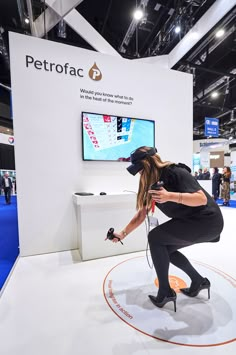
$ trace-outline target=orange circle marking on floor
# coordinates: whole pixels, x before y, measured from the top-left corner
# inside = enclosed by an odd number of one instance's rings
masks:
[[[187,285],[184,280],[174,275],[169,275],[169,279],[170,287],[177,293],[181,293],[180,288],[186,288],[187,286]],[[159,286],[159,283],[157,277],[154,282],[154,283],[158,289]]]

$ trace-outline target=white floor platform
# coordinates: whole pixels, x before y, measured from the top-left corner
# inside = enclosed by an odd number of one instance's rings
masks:
[[[166,354],[170,352],[174,355],[195,354],[236,354],[236,341],[216,346],[184,346],[158,340],[142,333],[120,319],[111,309],[106,302],[103,292],[103,284],[106,277],[113,267],[124,261],[137,257],[145,256],[145,252],[129,254],[84,262],[81,262],[77,251],[59,253],[20,258],[0,298],[0,355],[92,355],[96,354],[109,355],[124,355],[133,354],[137,355]],[[209,265],[236,279],[236,259],[235,255],[236,247],[236,209],[223,207],[225,226],[220,242],[214,244],[208,243],[194,246],[183,249],[184,254],[192,260]],[[173,313],[173,307],[167,307],[169,311],[162,309],[171,319],[177,315],[179,322],[182,314],[186,317],[186,304],[177,300],[177,314]],[[201,326],[201,315],[191,308],[191,315]],[[226,304],[231,306],[230,300],[233,296],[223,292]],[[216,294],[217,287],[212,284],[212,292]],[[208,302],[212,305],[215,299],[213,296]],[[191,326],[187,336],[191,339]],[[231,293],[235,293],[235,289],[233,285]],[[224,318],[224,309],[222,309],[222,318]],[[231,307],[234,313],[235,307]],[[168,323],[165,330],[168,331]],[[124,286],[128,289],[129,285]]]

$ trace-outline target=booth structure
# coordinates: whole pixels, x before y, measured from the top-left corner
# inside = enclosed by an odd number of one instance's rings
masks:
[[[13,94],[15,149],[17,174],[18,211],[20,255],[24,256],[41,254],[81,248],[82,258],[86,259],[145,249],[146,243],[146,232],[142,228],[123,245],[114,245],[104,241],[107,231],[111,227],[120,230],[136,212],[136,194],[122,194],[125,190],[137,192],[139,176],[131,176],[126,169],[130,162],[122,161],[84,161],[82,151],[82,112],[89,112],[155,121],[155,145],[162,159],[192,166],[192,117],[193,113],[192,90],[192,75],[168,69],[165,63],[160,62],[150,64],[137,61],[130,61],[122,58],[44,40],[15,33],[10,33],[11,75]],[[71,196],[77,191],[90,191],[95,196],[76,197],[77,212]],[[96,63],[100,76],[90,75]],[[97,243],[95,250],[87,251],[92,240]],[[84,237],[78,239],[77,220],[80,220],[79,235]],[[102,191],[106,192],[107,196],[96,196]],[[78,207],[82,215],[78,217]],[[38,105],[38,96],[42,104]],[[148,132],[142,132],[143,137]]]
[[[127,194],[123,194],[82,196],[73,194],[73,199],[76,210],[78,233],[78,245],[82,260],[86,260],[134,252],[145,250],[147,243],[147,230],[144,223],[133,232],[129,238],[124,238],[123,245],[120,243],[111,243],[108,239],[105,243],[105,239],[108,231],[107,227],[112,227],[118,232],[126,225],[128,220],[132,218],[134,214],[134,208],[136,201],[136,194]]]

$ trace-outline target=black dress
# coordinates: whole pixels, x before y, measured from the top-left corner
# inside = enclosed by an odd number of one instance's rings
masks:
[[[223,228],[223,218],[220,209],[212,197],[202,188],[194,177],[184,168],[174,164],[170,166],[163,168],[160,178],[164,183],[164,188],[169,191],[187,193],[193,193],[202,190],[207,198],[207,204],[203,206],[191,207],[185,205],[172,202],[168,202],[160,204],[156,202],[156,206],[165,214],[172,219],[156,227],[149,232],[148,239],[152,258],[159,282],[159,288],[156,300],[162,302],[173,296],[173,291],[170,286],[168,272],[169,274],[169,263],[171,263],[183,271],[190,277],[191,281],[190,291],[196,291],[205,279],[198,272],[190,262],[179,250],[184,247],[203,242],[215,242],[219,241],[221,232]]]
[[[193,193],[202,190],[207,198],[207,204],[202,206],[192,207],[172,202],[160,203],[162,204],[156,203],[156,206],[166,215],[172,219],[154,228],[149,234],[158,239],[158,243],[162,245],[170,245],[173,251],[192,244],[204,242],[215,242],[219,241],[221,232],[223,228],[223,217],[219,207],[211,196],[201,187],[196,179],[184,168],[174,164],[170,166],[163,168],[160,179],[164,184],[164,188],[168,191],[186,193]]]

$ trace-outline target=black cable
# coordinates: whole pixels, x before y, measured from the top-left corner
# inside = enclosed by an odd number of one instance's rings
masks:
[[[150,225],[149,216],[147,210],[146,211],[146,215],[147,221],[145,220],[146,231],[147,239],[146,254],[147,263],[148,263],[150,269],[154,268],[153,267],[153,263],[152,261],[152,266],[149,260],[148,251],[149,250],[150,250],[149,246],[148,237],[150,230]]]

